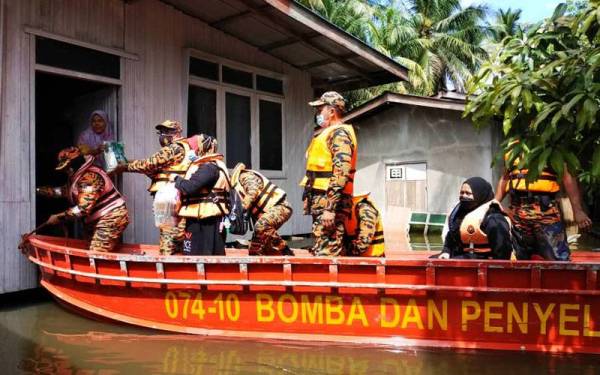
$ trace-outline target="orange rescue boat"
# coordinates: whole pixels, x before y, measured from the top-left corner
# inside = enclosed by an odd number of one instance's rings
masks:
[[[313,257],[302,250],[296,250],[296,257],[249,257],[246,250],[227,249],[227,256],[160,256],[157,246],[123,244],[116,253],[88,252],[85,241],[45,236],[33,235],[24,250],[25,255],[40,268],[42,286],[61,302],[83,313],[150,328],[183,333],[254,338],[329,341],[407,346],[445,347],[590,353],[600,353],[600,255],[592,252],[575,252],[572,262],[450,260],[427,259],[431,252],[392,252],[387,258]]]

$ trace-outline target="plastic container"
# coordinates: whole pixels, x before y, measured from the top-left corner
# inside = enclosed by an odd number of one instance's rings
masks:
[[[104,170],[108,173],[112,172],[115,168],[119,165],[127,164],[127,160],[124,153],[124,144],[120,142],[110,142],[106,141],[103,143],[105,147],[104,152]]]
[[[180,205],[180,193],[175,187],[174,183],[169,182],[162,186],[155,194],[153,205],[154,221],[157,228],[167,227],[171,226],[172,227],[177,225],[179,221],[178,212]]]

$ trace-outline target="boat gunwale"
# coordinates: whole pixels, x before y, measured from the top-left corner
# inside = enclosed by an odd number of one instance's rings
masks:
[[[136,283],[178,284],[183,285],[222,285],[245,286],[286,287],[316,287],[362,289],[385,289],[419,291],[441,291],[487,293],[545,294],[584,295],[600,296],[600,290],[545,289],[541,288],[510,288],[488,287],[459,286],[411,284],[367,283],[332,282],[308,282],[304,281],[266,280],[214,279],[213,280],[195,279],[144,278],[125,276],[108,275],[72,270],[48,264],[30,256],[29,260],[41,267],[51,269],[57,272],[67,273],[72,275],[107,280]]]
[[[414,258],[403,259],[379,257],[375,258],[357,257],[272,256],[237,256],[233,255],[221,256],[211,256],[157,255],[99,252],[93,252],[45,241],[44,238],[56,238],[48,236],[33,236],[28,240],[32,246],[56,253],[61,253],[86,258],[113,261],[117,262],[126,261],[145,263],[213,264],[293,264],[336,265],[365,266],[400,266],[411,267],[472,268],[505,269],[576,270],[585,270],[596,271],[600,270],[600,256],[597,262],[591,261],[575,261],[567,262],[536,260],[489,260],[467,259],[432,259]],[[152,245],[135,245],[145,247],[155,247]],[[132,245],[124,244],[125,248]]]

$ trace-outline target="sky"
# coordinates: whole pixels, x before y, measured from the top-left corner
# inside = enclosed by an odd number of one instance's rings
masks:
[[[522,14],[521,21],[525,23],[531,23],[536,22],[552,15],[555,8],[558,4],[566,1],[554,0],[461,0],[463,7],[473,4],[479,4],[483,3],[488,5],[493,11],[499,8],[504,9],[510,8],[515,9],[522,9]]]

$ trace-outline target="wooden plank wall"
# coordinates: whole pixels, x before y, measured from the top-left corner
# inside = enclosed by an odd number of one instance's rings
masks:
[[[31,288],[37,284],[35,269],[15,250],[20,234],[29,231],[34,223],[32,197],[35,162],[31,156],[35,146],[32,121],[30,114],[33,104],[33,76],[30,64],[30,46],[31,36],[23,31],[24,25],[90,43],[121,49],[139,55],[139,60],[125,59],[121,92],[121,116],[120,133],[130,158],[142,158],[157,150],[158,144],[152,125],[167,118],[186,120],[184,101],[187,83],[183,69],[185,49],[190,47],[215,55],[283,74],[287,77],[285,107],[286,177],[275,181],[286,190],[296,213],[283,230],[284,234],[310,232],[310,217],[301,215],[301,191],[298,184],[303,172],[304,151],[310,137],[312,113],[305,103],[313,96],[309,75],[298,70],[157,0],[142,0],[127,4],[120,0],[0,0],[4,2],[5,42],[0,70],[5,78],[1,83],[0,170],[0,227],[4,231],[0,241],[0,293]],[[124,179],[124,190],[132,216],[132,221],[126,233],[126,242],[156,243],[158,238],[157,232],[152,223],[150,197],[145,193],[148,181],[144,176],[127,175]]]

